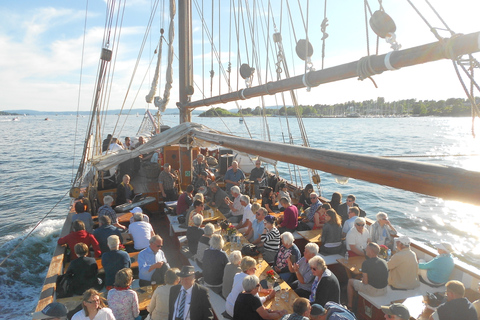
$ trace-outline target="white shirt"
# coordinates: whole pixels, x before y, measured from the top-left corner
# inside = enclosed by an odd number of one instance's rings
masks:
[[[248,219],[252,224],[255,219],[256,218],[254,214],[251,209],[251,204],[249,203],[248,205],[244,207],[242,223],[243,224],[245,223],[247,219]]]
[[[233,284],[232,289],[226,300],[226,311],[229,315],[233,317],[234,313],[234,306],[238,296],[244,289],[243,286],[243,281],[247,275],[246,273],[242,272],[238,273],[234,276],[234,280]],[[266,301],[266,297],[259,297],[258,293],[255,295],[260,298],[262,304]]]
[[[138,221],[131,224],[130,224],[129,228],[129,232],[132,236],[134,242],[134,246],[135,250],[140,250],[145,248],[149,246],[149,241],[151,237],[153,230],[152,226],[148,223],[143,221]]]
[[[111,309],[109,308],[103,308],[99,310],[98,311],[98,312],[93,319],[94,320],[115,320],[115,318]],[[83,309],[74,314],[74,315],[71,320],[89,320],[91,319],[87,316],[86,316],[84,311]]]
[[[356,227],[354,227],[347,233],[346,240],[346,244],[347,250],[351,250],[349,245],[355,245],[357,249],[358,249],[362,250],[366,248],[369,237],[370,239],[370,234],[368,230],[364,227],[363,233],[362,234],[357,231]]]
[[[176,319],[177,315],[178,307],[183,294],[183,291],[186,291],[186,296],[184,314],[184,320],[190,320],[190,307],[191,299],[192,295],[193,285],[187,290],[185,290],[183,286],[179,292],[178,296],[175,303],[173,316],[172,319]]]

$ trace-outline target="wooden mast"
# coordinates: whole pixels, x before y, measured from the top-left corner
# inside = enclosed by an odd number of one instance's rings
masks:
[[[469,203],[478,204],[480,192],[480,173],[452,167],[424,163],[412,161],[400,160],[326,150],[237,137],[224,134],[215,134],[197,130],[193,130],[191,135],[198,139],[250,154],[253,154],[297,165],[387,186],[446,199]]]
[[[403,50],[390,52],[386,54],[377,56],[370,56],[370,61],[369,66],[366,60],[360,60],[337,66],[321,70],[315,71],[302,75],[236,91],[209,98],[187,103],[181,105],[187,108],[194,108],[224,103],[278,93],[290,90],[304,88],[308,86],[313,87],[326,83],[333,82],[358,77],[357,71],[360,64],[363,64],[363,69],[368,69],[370,66],[373,71],[372,74],[378,74],[382,72],[444,59],[454,59],[459,56],[480,51],[480,32],[464,35],[458,35],[450,39],[445,39],[441,42],[436,42]]]

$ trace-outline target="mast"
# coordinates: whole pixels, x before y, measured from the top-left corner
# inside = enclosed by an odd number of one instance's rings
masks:
[[[184,106],[190,102],[190,97],[193,93],[193,60],[192,37],[192,13],[191,0],[180,0],[178,3],[178,12],[179,20],[178,24],[179,28],[179,35],[178,39],[179,43],[179,102],[177,103],[180,113],[180,123],[187,122],[191,122],[191,110],[185,107]]]

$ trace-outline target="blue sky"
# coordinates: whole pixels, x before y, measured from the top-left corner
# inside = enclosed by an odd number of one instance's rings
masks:
[[[69,1],[10,1],[0,0],[0,110],[27,109],[51,111],[76,110],[79,92],[80,67],[86,4],[85,0]],[[314,88],[309,93],[304,89],[298,90],[299,103],[305,104],[345,102],[352,100],[359,101],[384,97],[388,101],[411,98],[424,99],[444,99],[452,97],[464,97],[463,91],[455,76],[451,62],[445,61],[382,74],[374,77],[379,88],[375,89],[370,80],[360,81],[353,79]],[[325,65],[329,67],[357,60],[366,54],[363,0],[329,0],[327,4],[327,16],[329,20]],[[115,66],[115,77],[111,91],[109,109],[117,109],[121,107],[144,33],[153,2],[149,0],[127,1],[119,51]],[[82,85],[80,100],[80,110],[90,110],[92,90],[95,79],[105,20],[106,2],[97,0],[89,0]],[[383,0],[384,9],[394,18],[397,25],[397,39],[403,49],[435,41],[434,37],[406,1]],[[125,108],[143,108],[148,107],[143,98],[148,92],[154,66],[148,67],[158,41],[159,27],[168,28],[168,17],[159,15],[162,7],[169,4],[160,0],[152,32],[147,41],[144,53],[131,89],[132,96],[138,93],[138,99],[128,98]],[[451,0],[430,0],[452,29],[458,33],[468,33],[480,30],[478,15],[480,11],[480,0],[457,0],[453,6]],[[230,1],[220,0],[223,8],[214,10],[213,36],[216,47],[220,50],[224,68],[230,60],[234,69],[237,64],[236,59],[237,49],[233,43],[229,55]],[[210,80],[209,76],[211,53],[205,40],[204,55],[202,60],[202,30],[196,7],[201,6],[202,0],[197,0],[194,4],[194,50],[195,80],[200,89],[204,88],[206,96],[210,96]],[[323,1],[310,0],[308,14],[306,0],[301,0],[305,20],[309,21],[309,37],[314,47],[313,64],[315,69],[321,69],[321,39],[320,24],[323,18]],[[291,74],[302,74],[303,62],[297,57],[292,55],[292,33],[285,14],[280,18],[281,0],[272,0],[272,9],[278,28],[282,17],[282,34]],[[265,29],[257,19],[256,26],[259,59],[262,65],[258,65],[256,72],[265,81],[265,66],[267,46],[261,43]],[[297,1],[289,1],[297,39],[306,37]],[[248,58],[245,50],[241,52],[240,61],[252,63],[252,40],[247,40]],[[257,16],[268,16],[266,9],[268,0],[257,0]],[[211,28],[211,1],[203,0],[207,26]],[[216,61],[214,65],[215,74],[212,92],[218,92],[219,72]],[[179,95],[175,83],[169,108],[174,108]],[[242,107],[253,107],[260,104],[259,98],[249,102],[241,101]],[[390,51],[389,45],[380,40],[380,54]],[[441,27],[440,23],[430,14],[425,14],[434,26]],[[268,96],[265,100],[265,105],[274,105],[280,102]],[[425,1],[415,0],[415,4],[425,12]],[[378,9],[378,2],[369,0],[372,10]],[[371,50],[376,39],[370,31]],[[165,71],[166,52],[164,52],[162,72]],[[196,89],[195,100],[201,97],[200,90]],[[174,77],[177,77],[177,61],[174,65]],[[269,74],[268,82],[275,78],[276,74]],[[276,59],[270,46],[270,59]],[[232,78],[233,87],[237,87],[236,78]],[[222,92],[226,92],[226,84],[222,83]],[[246,85],[241,81],[237,86],[242,88]],[[234,108],[233,103],[222,107]],[[161,91],[165,82],[162,76]],[[205,65],[202,77],[202,61]],[[217,6],[219,0],[213,0]]]

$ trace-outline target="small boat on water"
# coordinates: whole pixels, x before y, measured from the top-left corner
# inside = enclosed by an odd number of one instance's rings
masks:
[[[14,121],[20,121],[19,117],[15,117],[11,120]]]
[[[388,159],[378,157],[310,148],[305,130],[301,145],[259,140],[237,136],[191,122],[191,112],[195,108],[277,94],[283,96],[284,92],[290,94],[294,105],[297,104],[295,89],[309,89],[324,83],[357,77],[366,79],[383,72],[443,59],[455,59],[480,51],[480,32],[447,38],[428,44],[400,51],[390,29],[385,32],[390,36],[380,36],[385,28],[378,20],[370,23],[380,38],[388,38],[394,50],[384,54],[370,55],[356,61],[322,70],[306,69],[302,75],[289,76],[281,34],[277,29],[272,35],[278,59],[275,63],[278,74],[276,81],[262,82],[253,78],[255,69],[244,62],[237,72],[245,81],[245,88],[236,90],[229,87],[228,92],[192,101],[195,86],[193,78],[192,1],[180,1],[178,9],[179,42],[179,98],[176,104],[180,111],[180,124],[172,128],[162,127],[161,114],[153,116],[148,110],[136,136],[147,136],[149,141],[133,150],[122,150],[111,153],[102,153],[101,145],[103,129],[102,115],[108,108],[102,95],[106,91],[104,77],[116,51],[117,43],[103,44],[90,122],[87,129],[83,155],[71,191],[72,204],[80,199],[79,194],[88,199],[93,216],[106,194],[115,194],[116,188],[105,186],[107,173],[117,170],[117,177],[126,172],[124,164],[159,150],[163,163],[170,163],[173,169],[179,171],[179,185],[183,190],[191,183],[192,163],[198,153],[215,154],[214,158],[219,162],[215,178],[221,181],[228,165],[228,157],[221,157],[222,153],[246,159],[245,166],[254,159],[260,158],[273,166],[279,161],[310,169],[311,175],[310,179],[319,183],[316,172],[322,171],[433,196],[476,204],[480,193],[480,173],[457,168],[445,167],[425,163]],[[135,189],[150,200],[142,205],[152,214],[152,223],[157,231],[165,237],[165,249],[176,264],[190,263],[180,254],[180,243],[170,222],[164,214],[168,206],[159,193],[156,177],[159,171],[158,164],[154,163],[155,168],[142,168],[132,179]],[[56,246],[37,307],[37,311],[55,299],[56,279],[65,272],[65,247]],[[472,291],[480,280],[480,271],[462,262],[456,262],[452,278],[461,280]],[[169,48],[167,82],[163,98],[149,92],[146,101],[163,111],[168,103],[173,76],[172,66],[173,50]],[[368,299],[362,296],[362,309],[358,311],[358,317],[364,319],[383,319],[379,307],[385,301]],[[295,43],[298,56],[307,65],[312,64],[308,40],[303,39]],[[435,251],[421,242],[413,241],[412,248],[419,258],[428,260],[435,256]],[[288,188],[293,198],[298,198],[302,187],[289,182]],[[60,236],[70,233],[72,214],[70,210]],[[156,89],[161,63],[159,58],[152,87]],[[378,13],[385,19],[389,18],[382,9]],[[172,29],[175,10],[171,10]],[[280,180],[278,175],[270,173],[273,179]],[[404,294],[425,294],[419,291]],[[173,46],[173,38],[168,41],[169,46]],[[301,127],[301,115],[296,115]],[[409,298],[398,294],[394,298]],[[106,21],[115,15],[109,13]],[[217,318],[221,319],[221,315],[216,313]]]

